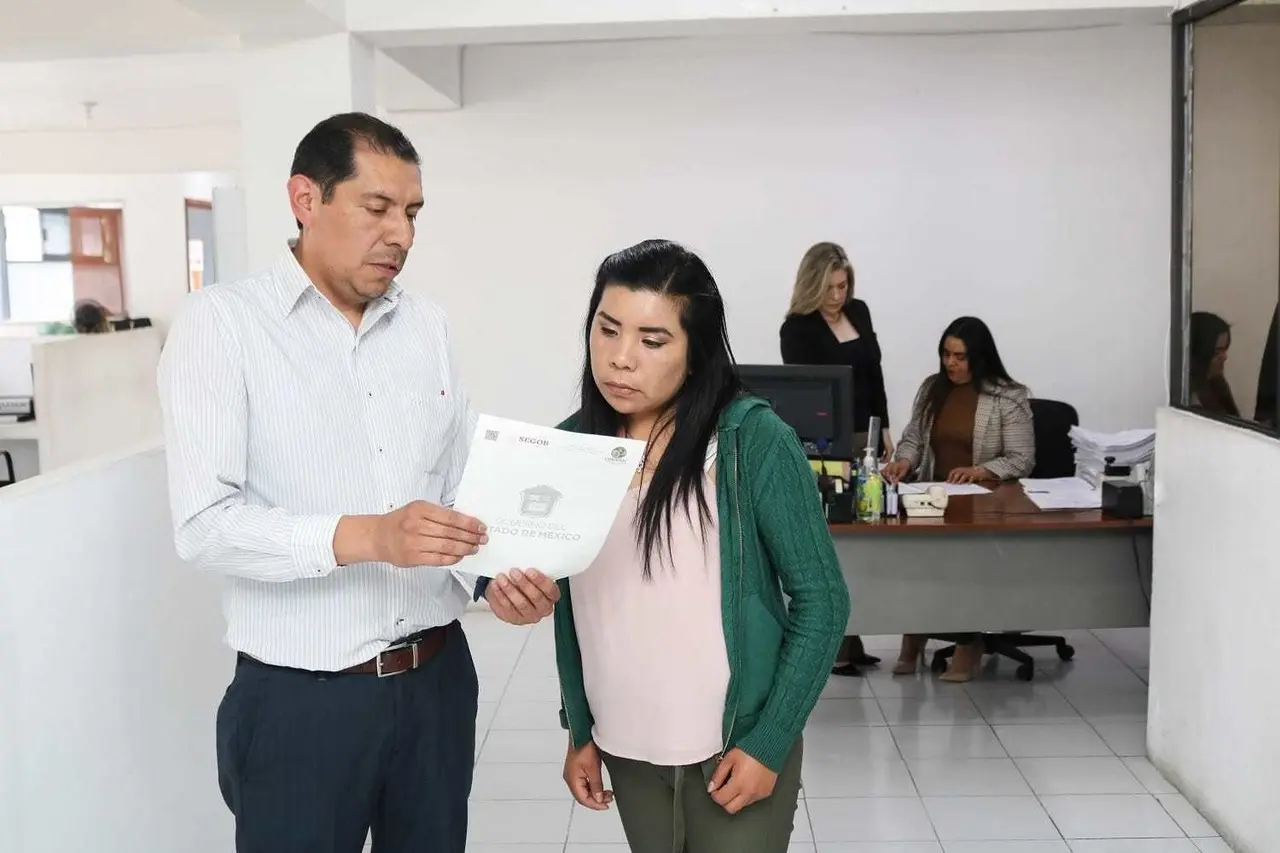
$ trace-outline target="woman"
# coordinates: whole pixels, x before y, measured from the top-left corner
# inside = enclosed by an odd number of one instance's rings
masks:
[[[1012,379],[1005,368],[989,328],[981,319],[962,316],[947,327],[939,342],[940,371],[924,380],[914,402],[911,420],[904,432],[893,462],[883,468],[884,477],[894,484],[912,475],[923,481],[945,480],[950,483],[1013,480],[1028,476],[1034,467],[1035,444],[1028,389]],[[982,647],[978,634],[958,635],[956,651],[942,680],[961,683],[972,679],[981,663]],[[926,636],[905,635],[894,674],[912,674],[924,651]]]
[[[835,243],[823,242],[814,245],[805,253],[798,268],[788,313],[780,329],[781,358],[784,364],[849,365],[852,369],[854,447],[860,451],[868,445],[868,429],[872,415],[880,419],[880,456],[887,459],[893,452],[880,350],[869,309],[864,301],[853,298],[854,273],[845,251]],[[880,658],[867,655],[859,636],[850,635],[845,637],[837,653],[832,674],[859,677],[861,666],[875,666]]]
[[[1190,319],[1190,361],[1189,382],[1192,406],[1206,412],[1240,418],[1240,412],[1224,374],[1225,367],[1231,342],[1230,326],[1218,315],[1207,312],[1194,312]]]
[[[564,723],[571,735],[563,776],[578,804],[598,811],[616,800],[631,851],[644,853],[686,848],[704,853],[782,853],[787,849],[799,790],[803,727],[827,679],[827,669],[849,616],[849,599],[806,458],[792,430],[761,400],[744,395],[736,376],[721,297],[710,272],[699,258],[669,241],[648,241],[607,257],[597,274],[585,326],[586,350],[579,411],[561,426],[578,432],[643,439],[648,451],[598,558],[584,573],[563,582],[554,621]],[[608,767],[613,791],[602,789],[601,762]]]

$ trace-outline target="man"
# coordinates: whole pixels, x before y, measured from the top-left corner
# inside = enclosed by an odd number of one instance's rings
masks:
[[[221,791],[235,818],[239,853],[359,853],[370,829],[379,853],[464,853],[475,736],[477,677],[459,619],[471,594],[484,595],[499,618],[522,625],[549,615],[559,594],[554,582],[537,572],[515,572],[475,587],[448,568],[487,542],[483,523],[448,509],[460,479],[475,422],[451,358],[446,318],[436,305],[401,290],[395,281],[414,241],[414,219],[423,204],[417,153],[400,131],[366,114],[347,114],[321,121],[298,145],[287,192],[301,233],[267,273],[198,291],[170,333],[161,359],[160,379],[177,550],[182,557],[226,577],[227,642],[240,653],[235,675],[217,714],[217,753]]]

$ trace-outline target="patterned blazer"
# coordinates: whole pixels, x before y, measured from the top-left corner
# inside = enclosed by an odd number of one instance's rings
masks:
[[[984,467],[1000,480],[1013,480],[1029,476],[1035,466],[1035,439],[1028,391],[1024,386],[1014,383],[1002,383],[979,395],[975,417],[973,444],[973,465]],[[931,447],[932,417],[927,411],[928,393],[937,377],[933,375],[924,381],[916,396],[910,421],[903,433],[894,458],[908,461],[917,479],[927,482],[935,481],[934,459]],[[949,472],[936,472],[944,479]]]

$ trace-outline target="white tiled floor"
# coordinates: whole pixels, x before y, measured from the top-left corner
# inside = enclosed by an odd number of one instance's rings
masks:
[[[1017,682],[1007,660],[968,685],[945,685],[931,675],[893,678],[885,668],[861,679],[833,678],[806,729],[805,785],[791,848],[798,853],[1229,853],[1229,849],[1190,804],[1145,759],[1147,631],[1072,633],[1077,658],[1061,664],[1051,649],[1036,653],[1040,668],[1032,684]],[[484,612],[468,613],[466,625],[482,683],[469,853],[627,853],[616,812],[594,813],[573,805],[560,778],[566,740],[557,720],[558,696],[550,624],[522,630],[501,624]],[[896,657],[897,638],[867,638],[868,648],[890,662]]]

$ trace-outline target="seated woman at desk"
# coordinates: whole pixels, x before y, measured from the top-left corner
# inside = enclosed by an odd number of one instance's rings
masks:
[[[845,250],[836,243],[820,242],[808,249],[798,268],[788,313],[780,329],[781,358],[784,364],[819,365],[849,365],[852,369],[852,381],[854,446],[859,452],[868,445],[868,431],[871,416],[880,418],[879,455],[886,459],[893,451],[880,349],[867,303],[854,297],[854,272]],[[844,676],[861,676],[860,666],[876,666],[881,659],[867,654],[859,635],[845,636],[831,673]]]
[[[1190,319],[1190,356],[1189,385],[1191,406],[1206,412],[1240,418],[1240,412],[1224,373],[1231,341],[1230,325],[1218,315],[1208,312],[1194,312]]]
[[[1028,476],[1034,467],[1035,444],[1028,389],[1009,377],[988,326],[980,319],[965,316],[952,322],[943,333],[939,345],[940,370],[922,383],[893,462],[884,467],[884,477],[894,483],[910,477],[924,481],[944,480],[954,483],[1017,479]],[[976,634],[958,637],[956,652],[942,680],[957,682],[970,681],[981,662],[981,642]],[[912,674],[924,650],[927,637],[907,634],[904,638],[894,674]]]

